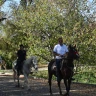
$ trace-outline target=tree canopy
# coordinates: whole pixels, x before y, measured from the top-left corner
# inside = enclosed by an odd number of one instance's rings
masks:
[[[57,40],[59,36],[62,36],[65,44],[67,45],[71,44],[75,45],[76,44],[79,50],[80,56],[80,63],[82,64],[95,65],[96,59],[95,52],[96,54],[96,42],[95,44],[96,38],[96,27],[95,29],[96,23],[96,19],[92,18],[92,19],[87,15],[88,16],[84,15],[86,13],[84,12],[89,10],[87,7],[87,1],[85,0],[80,1],[80,0],[54,0],[34,0],[34,3],[33,3],[29,0],[30,1],[28,5],[25,4],[23,7],[22,3],[25,0],[21,0],[21,4],[17,7],[15,5],[15,9],[11,4],[12,11],[12,15],[10,19],[7,19],[5,23],[1,23],[0,25],[1,33],[2,38],[0,38],[1,43],[0,44],[0,54],[7,58],[7,59],[13,61],[11,60],[16,59],[16,49],[17,51],[19,45],[22,44],[24,44],[27,51],[28,56],[34,55],[38,56],[38,59],[40,63],[45,63],[50,61],[53,57],[53,48],[56,43],[58,43]],[[94,0],[93,2],[96,4]],[[25,5],[26,7],[26,8],[24,7]],[[84,8],[85,6],[85,10]]]

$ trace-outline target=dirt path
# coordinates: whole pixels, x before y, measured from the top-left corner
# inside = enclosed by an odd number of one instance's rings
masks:
[[[6,76],[7,75],[3,76],[5,75],[0,75],[0,96],[50,96],[49,91],[48,83],[47,82],[49,81],[42,79],[33,79],[31,76],[29,79],[29,83],[31,87],[31,91],[27,91],[25,87],[23,90],[20,86],[20,88],[15,87],[13,80],[12,75]],[[96,85],[92,85],[82,84],[72,83],[71,88],[70,96],[96,96]],[[51,96],[60,96],[58,90],[57,84],[56,81],[52,81],[52,87],[53,95]],[[65,92],[65,87],[62,81],[62,89],[64,95]],[[20,82],[23,83],[23,78],[20,78]]]

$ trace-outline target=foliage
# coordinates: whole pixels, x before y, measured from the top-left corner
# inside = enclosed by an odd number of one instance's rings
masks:
[[[91,84],[96,84],[96,74],[95,73],[91,71],[92,72],[84,72],[77,74],[74,76],[75,80],[74,82],[86,83]]]
[[[20,44],[24,44],[27,51],[27,56],[36,55],[38,56],[38,60],[40,64],[48,62],[53,58],[53,48],[54,46],[57,42],[58,37],[61,36],[63,37],[64,43],[66,43],[66,45],[72,44],[76,44],[79,50],[80,55],[80,59],[79,63],[82,64],[95,65],[96,59],[95,52],[96,54],[96,42],[95,44],[96,38],[96,28],[94,27],[96,24],[92,19],[86,16],[84,16],[83,12],[82,14],[83,10],[87,10],[86,0],[73,2],[73,0],[69,2],[68,0],[53,0],[53,2],[52,2],[48,0],[36,0],[34,4],[32,5],[26,5],[26,8],[22,8],[22,4],[17,7],[15,7],[11,6],[12,10],[12,14],[11,18],[6,20],[6,23],[2,24],[1,23],[0,29],[3,29],[1,30],[0,30],[3,34],[4,35],[1,34],[2,37],[0,45],[0,54],[6,58],[6,62],[8,59],[8,63],[10,60],[10,64],[15,58],[16,60],[16,51],[17,51]],[[84,2],[84,5],[83,5],[85,9],[81,6]],[[22,0],[20,1],[25,1],[23,0]]]
[[[5,0],[0,0],[0,5],[1,7],[4,3],[5,2],[7,1]]]
[[[90,66],[86,65],[88,66],[79,66],[77,70],[77,71],[74,72],[75,83],[76,82],[87,83],[92,84],[96,84],[96,79],[95,81],[96,77],[96,69],[95,71],[96,67],[96,66]]]

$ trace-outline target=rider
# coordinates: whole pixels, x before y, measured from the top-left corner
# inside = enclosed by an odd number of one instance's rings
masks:
[[[57,76],[57,81],[60,81],[61,79],[60,74],[60,70],[61,66],[60,65],[62,58],[62,57],[66,56],[67,52],[68,54],[68,49],[66,45],[64,44],[63,43],[63,38],[61,37],[59,38],[58,39],[58,44],[54,46],[53,52],[55,56],[56,62],[57,72],[56,70],[57,74],[56,72]]]
[[[20,48],[17,52],[17,65],[16,66],[18,74],[19,74],[20,70],[21,71],[24,59],[25,61],[26,59],[26,50],[25,52],[24,47],[21,43]]]

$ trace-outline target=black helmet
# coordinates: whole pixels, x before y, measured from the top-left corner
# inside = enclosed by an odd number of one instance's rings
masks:
[[[24,47],[22,43],[20,46],[20,47]]]

